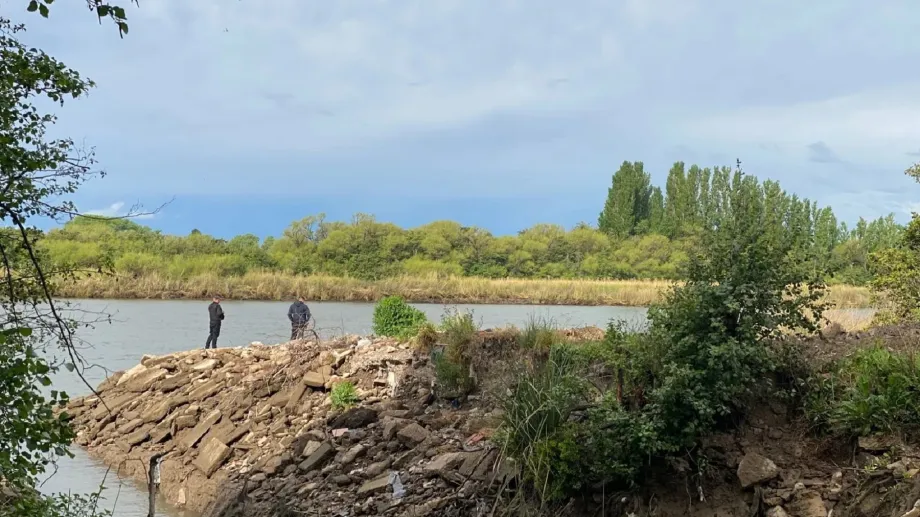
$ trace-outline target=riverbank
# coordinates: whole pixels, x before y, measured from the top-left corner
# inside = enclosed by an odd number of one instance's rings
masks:
[[[657,301],[672,282],[659,280],[629,280],[493,279],[473,277],[401,276],[372,281],[320,275],[301,276],[276,273],[261,272],[232,277],[202,275],[183,280],[174,280],[159,276],[96,275],[62,283],[56,294],[69,298],[123,299],[206,299],[216,292],[235,300],[286,300],[302,295],[313,301],[374,302],[385,296],[397,295],[415,303],[478,304],[520,304],[610,306],[647,306]],[[872,306],[871,293],[867,288],[835,284],[829,290],[826,301],[838,308],[862,308]]]

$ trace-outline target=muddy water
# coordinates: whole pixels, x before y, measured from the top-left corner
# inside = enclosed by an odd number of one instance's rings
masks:
[[[69,312],[74,318],[89,323],[111,316],[111,320],[78,331],[82,356],[88,364],[95,365],[84,372],[87,381],[95,387],[108,373],[136,366],[143,354],[159,355],[203,346],[208,333],[207,302],[187,301],[109,301],[87,300],[73,302],[78,310]],[[49,478],[42,488],[45,493],[85,493],[95,491],[104,483],[103,507],[112,510],[116,517],[143,517],[147,515],[147,497],[145,488],[127,479],[120,479],[115,472],[89,457],[83,450],[74,446],[75,458],[60,460],[58,472]],[[534,316],[551,320],[561,327],[592,325],[604,326],[610,319],[622,319],[633,325],[644,325],[647,309],[632,307],[593,307],[501,305],[459,305],[458,309],[472,311],[481,328],[493,328],[510,324],[523,325]],[[268,344],[286,341],[290,332],[286,316],[288,303],[272,302],[242,302],[224,301],[226,317],[218,344],[222,347],[241,346],[256,340]],[[321,337],[331,337],[347,333],[370,334],[373,305],[354,303],[310,303]],[[73,396],[88,394],[89,390],[75,373],[63,371],[54,378],[53,388],[66,391]],[[432,304],[415,304],[433,320],[439,319],[446,307]],[[195,517],[162,504],[158,504],[158,515],[173,517]]]

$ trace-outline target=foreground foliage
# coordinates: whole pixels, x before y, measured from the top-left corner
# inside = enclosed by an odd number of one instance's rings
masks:
[[[533,488],[544,501],[562,499],[589,487],[637,482],[651,461],[675,455],[690,457],[699,440],[739,411],[763,378],[773,370],[777,360],[769,344],[783,331],[813,333],[825,307],[819,302],[823,289],[818,272],[801,258],[800,234],[778,230],[777,222],[793,219],[795,206],[764,203],[764,186],[736,169],[724,200],[726,215],[715,219],[712,226],[698,236],[700,245],[689,261],[686,284],[673,288],[664,300],[650,309],[648,331],[630,334],[617,324],[610,327],[603,343],[592,347],[553,346],[547,361],[523,373],[505,404],[505,452],[520,461]]]
[[[391,337],[408,338],[417,334],[421,326],[427,322],[427,318],[423,312],[406,303],[402,297],[390,296],[382,299],[375,305],[373,316],[373,330],[376,335]]]

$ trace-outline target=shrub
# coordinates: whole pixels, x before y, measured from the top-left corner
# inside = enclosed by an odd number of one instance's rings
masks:
[[[342,381],[335,384],[331,390],[330,397],[333,408],[338,410],[347,409],[356,405],[359,401],[355,385],[349,381]]]
[[[445,398],[458,398],[467,394],[475,387],[475,381],[470,373],[475,342],[478,338],[478,327],[475,322],[472,312],[461,313],[455,309],[447,309],[442,317],[441,328],[445,344],[445,348],[433,358],[439,395]]]
[[[851,356],[835,362],[811,378],[809,392],[806,399],[806,413],[812,423],[820,430],[851,436],[864,436],[877,432],[890,432],[904,428],[916,430],[920,427],[920,358],[908,354],[893,352],[878,346],[857,351]]]
[[[412,339],[412,344],[418,351],[427,352],[436,344],[439,337],[436,327],[431,322],[427,322],[421,325],[420,325],[416,334]]]
[[[406,303],[402,297],[390,296],[382,299],[375,305],[373,317],[373,331],[378,335],[390,337],[407,338],[416,334],[420,326],[427,322],[427,318],[423,312]]]

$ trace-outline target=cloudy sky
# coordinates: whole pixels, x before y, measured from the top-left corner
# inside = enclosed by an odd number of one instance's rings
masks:
[[[289,221],[318,211],[340,219],[360,210],[406,226],[448,217],[505,234],[538,222],[595,222],[613,172],[623,160],[643,160],[659,185],[675,160],[704,165],[729,165],[740,157],[747,172],[780,181],[786,189],[831,205],[845,221],[894,213],[904,221],[920,199],[920,188],[902,174],[920,153],[920,39],[915,35],[920,6],[916,1],[788,0],[741,2],[734,0],[330,0],[141,0],[140,7],[127,5],[131,33],[121,41],[111,24],[99,25],[81,1],[55,2],[49,20],[25,13],[26,0],[9,0],[2,10],[29,24],[27,39],[99,83],[89,97],[60,108],[58,131],[94,146],[108,177],[86,185],[77,198],[81,209],[117,215],[138,201],[150,207],[175,198],[161,213],[142,222],[173,232],[278,234]]]

